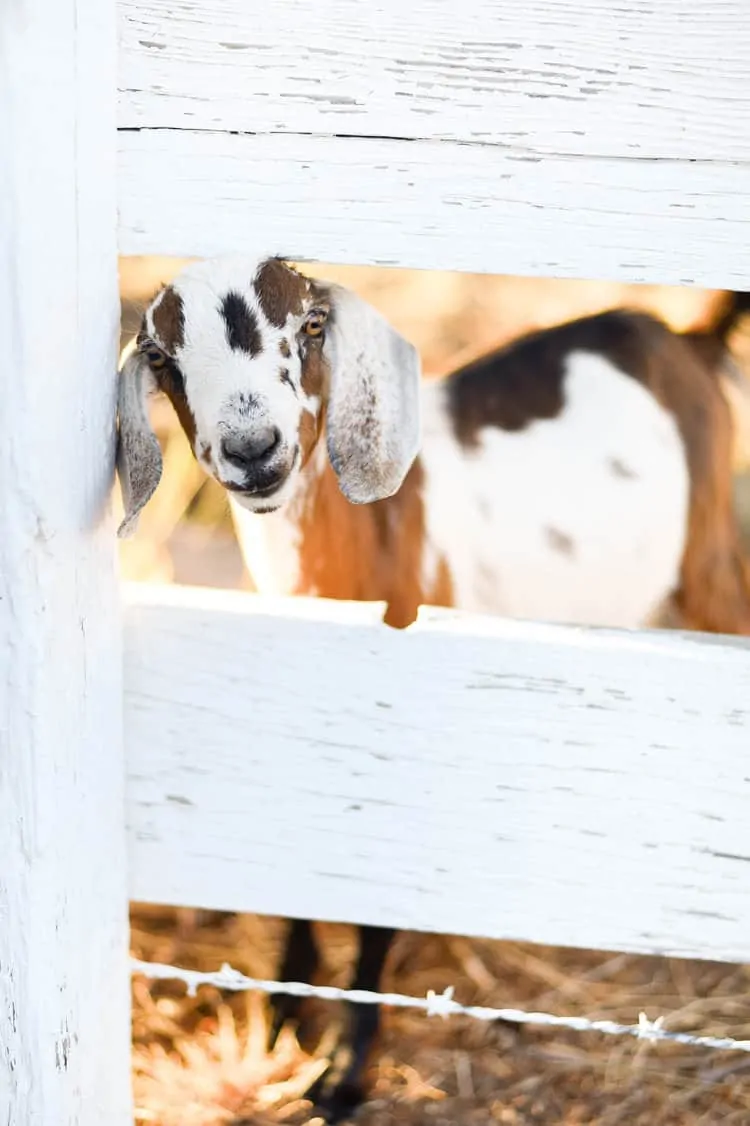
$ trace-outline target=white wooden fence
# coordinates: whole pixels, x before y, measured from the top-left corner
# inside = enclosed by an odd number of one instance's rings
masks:
[[[333,261],[750,287],[750,28],[744,0],[534,0],[514,8],[488,0],[252,2],[236,0],[5,0],[0,13],[0,660],[0,1121],[20,1126],[122,1126],[129,1121],[127,897],[736,960],[750,956],[750,759],[750,649],[727,640],[575,630],[433,614],[405,636],[375,624],[372,607],[262,603],[252,596],[141,588],[118,595],[114,532],[106,510],[113,462],[118,252],[198,255],[253,248]]]

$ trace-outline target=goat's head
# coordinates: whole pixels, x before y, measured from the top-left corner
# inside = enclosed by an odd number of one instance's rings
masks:
[[[228,257],[194,262],[152,300],[119,376],[119,468],[126,513],[119,535],[133,532],[140,512],[158,485],[162,467],[161,451],[148,419],[148,392],[161,389],[169,396],[199,464],[247,508],[259,513],[277,510],[293,496],[296,480],[324,429],[328,454],[343,494],[353,503],[367,503],[396,493],[415,457],[419,442],[419,359],[416,350],[372,308],[345,287],[305,277],[281,260]]]

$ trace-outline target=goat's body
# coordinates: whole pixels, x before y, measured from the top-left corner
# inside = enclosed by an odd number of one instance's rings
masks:
[[[398,495],[365,507],[352,506],[342,498],[321,444],[303,473],[296,497],[279,513],[259,516],[233,505],[239,540],[253,578],[260,592],[386,601],[390,623],[401,626],[413,621],[420,603],[454,606],[471,611],[525,618],[637,628],[650,623],[661,605],[679,588],[691,532],[691,456],[677,402],[671,402],[663,363],[694,365],[703,419],[708,428],[723,403],[686,345],[649,317],[609,313],[536,335],[443,380],[423,384],[423,439],[419,457]],[[659,346],[678,349],[662,363],[653,363]],[[686,414],[694,409],[693,397],[684,395]],[[693,496],[701,491],[703,481],[693,482]]]
[[[520,432],[489,425],[478,430],[475,449],[465,450],[454,437],[448,387],[429,388],[423,449],[426,570],[445,561],[455,606],[471,611],[542,620],[635,627],[645,624],[677,585],[687,535],[689,480],[684,448],[675,421],[647,390],[600,356],[581,352],[570,355],[566,363],[563,410],[553,419],[536,419]]]
[[[613,313],[585,319],[528,338],[441,381],[422,385],[422,449],[398,494],[363,508],[345,502],[321,446],[306,468],[293,503],[277,515],[257,516],[235,506],[235,519],[245,558],[261,591],[386,602],[388,622],[402,627],[414,620],[419,604],[449,605],[475,612],[543,620],[631,627],[659,624],[662,610],[677,611],[677,623],[707,630],[750,633],[750,592],[741,555],[731,496],[731,418],[719,381],[719,364],[706,355],[705,341],[678,337],[657,321],[639,314]],[[320,1103],[331,1123],[341,1121],[361,1097],[361,1079],[378,1022],[366,1006],[355,1006],[349,1044]],[[377,989],[392,931],[362,927],[355,985]],[[297,981],[318,963],[309,923],[300,919],[291,926],[281,976]],[[274,1037],[284,1020],[298,1016],[297,1001],[275,998]]]

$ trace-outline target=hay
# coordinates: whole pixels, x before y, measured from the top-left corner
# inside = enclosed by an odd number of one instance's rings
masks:
[[[750,1123],[750,1059],[747,1055],[609,1039],[598,1035],[488,1027],[460,1017],[446,1022],[409,1012],[385,1012],[383,1041],[370,1073],[371,1098],[357,1119],[366,1126],[485,1124],[588,1126],[734,1126]],[[192,999],[179,983],[150,983],[136,977],[133,987],[134,1079],[138,1122],[155,1126],[214,1126],[309,1122],[313,1108],[303,1096],[320,1072],[333,1044],[338,1006],[310,1001],[313,1041],[301,1047],[290,1031],[281,1037],[272,1055],[267,1052],[265,999],[204,988]],[[740,1037],[750,1036],[750,967],[538,947],[525,944],[403,934],[396,941],[385,987],[417,995],[454,983],[458,999],[467,1003],[510,1005],[633,1022],[642,1009],[652,1018],[662,1014],[669,1029]],[[284,923],[251,916],[133,907],[132,951],[135,956],[164,960],[199,969],[213,969],[226,960],[250,975],[271,976],[277,968]],[[345,986],[354,950],[351,927],[319,926],[325,952],[324,980]]]

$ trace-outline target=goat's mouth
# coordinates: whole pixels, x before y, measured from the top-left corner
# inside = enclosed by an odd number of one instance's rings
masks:
[[[290,480],[291,472],[286,472],[271,484],[261,487],[246,488],[235,485],[226,486],[234,500],[243,508],[255,514],[266,514],[278,510],[283,504],[285,500],[285,488]]]
[[[288,464],[283,465],[271,472],[267,471],[260,474],[257,482],[247,481],[239,483],[217,479],[222,486],[232,495],[241,506],[257,513],[266,513],[274,511],[283,505],[286,498],[278,495],[284,493],[292,477],[298,461],[300,451],[296,450]]]
[[[282,488],[287,478],[286,474],[272,484],[264,487],[255,487],[247,488],[241,485],[230,483],[222,483],[226,489],[236,495],[238,499],[255,500],[264,500],[270,498]]]

